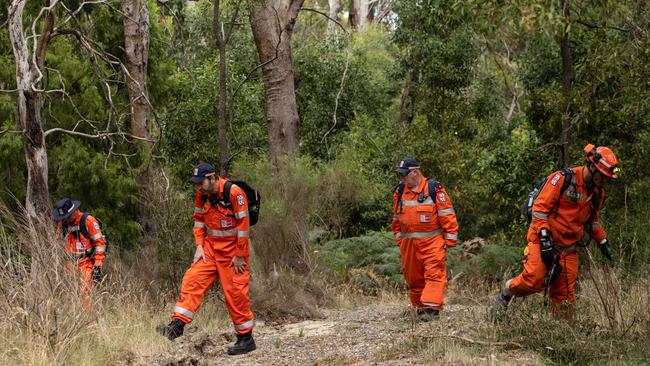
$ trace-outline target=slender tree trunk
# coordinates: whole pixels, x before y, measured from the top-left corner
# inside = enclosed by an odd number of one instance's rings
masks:
[[[340,0],[328,0],[329,6],[329,17],[336,20],[341,6],[340,5]],[[328,22],[328,33],[333,33],[336,29],[337,25],[334,21],[330,20]]]
[[[562,156],[562,164],[565,168],[570,165],[569,147],[570,141],[571,119],[570,109],[571,107],[571,84],[573,75],[572,68],[572,60],[570,50],[568,27],[569,17],[569,0],[563,0],[563,17],[565,21],[563,35],[560,41],[560,45],[563,77],[562,90],[563,101],[562,104],[562,130],[560,135]]]
[[[9,33],[15,59],[16,69],[17,103],[17,116],[23,131],[22,137],[28,176],[25,206],[30,221],[35,225],[40,222],[47,222],[51,214],[51,205],[49,197],[48,178],[48,161],[41,113],[43,105],[43,94],[36,90],[41,84],[38,71],[43,69],[45,51],[54,20],[53,12],[47,14],[43,33],[37,44],[36,66],[30,55],[23,30],[23,13],[26,0],[13,0],[9,8]]]
[[[151,207],[146,201],[151,194],[151,183],[153,179],[153,170],[150,164],[150,156],[153,145],[152,138],[151,108],[149,102],[147,79],[148,67],[148,56],[150,41],[150,26],[147,0],[121,0],[121,8],[123,15],[123,24],[125,41],[125,67],[127,72],[125,76],[129,97],[131,117],[131,133],[135,136],[149,140],[139,142],[140,152],[144,160],[136,179],[139,194],[138,213],[138,220],[144,232],[150,234],[156,231],[157,227],[150,211]],[[140,244],[144,247],[154,245],[150,241],[153,235],[144,235],[144,241]]]
[[[214,37],[219,50],[219,85],[218,114],[218,137],[220,152],[220,172],[221,176],[227,176],[228,164],[230,157],[229,144],[226,129],[226,116],[225,112],[227,107],[226,93],[227,79],[226,39],[223,28],[223,23],[220,19],[220,0],[214,0],[213,31]]]
[[[260,61],[263,65],[262,71],[265,93],[265,105],[269,139],[270,157],[272,162],[276,163],[279,156],[299,153],[298,129],[299,119],[295,94],[291,38],[294,25],[300,8],[305,0],[294,0],[290,2],[282,2],[271,0],[267,0],[264,5],[255,7],[250,15],[250,21]]]
[[[412,93],[412,88],[413,84],[410,72],[406,78],[401,100],[400,111],[400,116],[399,121],[402,123],[408,123],[412,122],[413,117],[414,113],[414,105]]]
[[[128,72],[126,78],[131,110],[131,131],[134,136],[151,139],[152,135],[151,112],[148,100],[147,74],[148,68],[148,56],[150,40],[150,33],[148,5],[146,0],[122,0],[121,8],[124,15],[123,22],[125,41],[125,66]],[[147,142],[150,146],[153,143]]]
[[[374,14],[372,11],[374,6],[370,0],[350,0],[350,8],[349,17],[350,25],[354,27],[358,30],[363,30],[367,24],[371,22],[374,18]]]

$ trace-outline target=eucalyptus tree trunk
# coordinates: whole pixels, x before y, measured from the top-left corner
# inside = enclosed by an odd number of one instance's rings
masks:
[[[26,0],[13,0],[9,7],[8,28],[16,66],[17,115],[22,131],[22,138],[28,175],[25,206],[29,220],[33,224],[40,222],[47,222],[51,215],[51,205],[49,197],[48,178],[48,161],[42,115],[44,96],[41,90],[42,86],[45,52],[52,32],[54,21],[54,11],[46,11],[42,33],[36,42],[36,54],[31,56],[23,27],[23,17]]]
[[[273,0],[267,0],[263,2],[255,1],[249,18],[259,57],[262,68],[266,116],[268,129],[270,157],[274,164],[281,155],[299,154],[299,141],[298,136],[299,118],[295,94],[292,49],[292,32],[300,9],[304,0],[281,1]]]

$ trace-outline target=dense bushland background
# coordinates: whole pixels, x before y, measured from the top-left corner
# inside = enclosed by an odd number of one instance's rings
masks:
[[[591,246],[592,258],[583,262],[578,313],[573,334],[549,318],[533,331],[523,319],[545,311],[541,299],[531,301],[510,315],[509,326],[486,327],[480,334],[538,350],[537,336],[553,340],[554,349],[540,351],[552,362],[646,361],[650,312],[646,277],[650,256],[650,102],[650,23],[650,9],[644,1],[527,1],[509,4],[495,1],[379,1],[372,20],[362,27],[350,21],[347,3],[337,13],[342,26],[328,32],[328,19],[315,11],[301,10],[293,33],[293,66],[299,121],[300,152],[270,163],[263,82],[254,41],[244,10],[239,16],[227,54],[228,115],[233,117],[225,132],[230,145],[229,176],[247,181],[263,195],[261,221],[253,230],[253,301],[256,311],[267,319],[315,317],[320,306],[336,306],[339,297],[333,289],[370,299],[383,291],[405,291],[397,247],[389,233],[391,193],[398,181],[392,169],[407,154],[419,158],[425,174],[444,183],[457,210],[461,241],[483,238],[476,247],[449,250],[449,270],[458,294],[474,286],[473,302],[484,304],[505,277],[519,270],[526,226],[518,208],[539,178],[561,168],[561,129],[569,122],[569,165],[581,165],[586,143],[610,146],[618,155],[624,173],[609,186],[602,216],[616,258],[610,270]],[[0,300],[6,342],[0,360],[36,364],[79,362],[79,346],[106,344],[93,363],[124,359],[133,350],[118,333],[149,340],[155,322],[164,321],[194,249],[191,227],[193,187],[186,181],[192,166],[201,160],[219,165],[217,117],[220,59],[212,33],[213,2],[150,2],[149,98],[156,113],[158,139],[151,153],[143,154],[134,142],[53,133],[47,136],[50,199],[67,196],[82,200],[82,209],[101,218],[111,243],[107,282],[96,295],[93,315],[84,313],[57,261],[51,260],[42,251],[59,252],[60,243],[34,229],[23,215],[27,178],[15,93],[0,93],[0,242],[2,265]],[[50,44],[46,59],[49,88],[65,87],[68,96],[48,95],[43,111],[45,125],[92,133],[88,120],[103,122],[120,113],[119,122],[128,126],[129,100],[123,83],[110,84],[116,99],[107,103],[93,65],[74,38],[57,37]],[[119,58],[124,54],[121,18],[106,4],[119,8],[117,0],[84,8],[84,26],[98,46]],[[0,89],[16,89],[15,62],[6,25],[0,32]],[[201,310],[200,327],[228,323],[217,299]],[[563,78],[568,70],[561,53],[564,38],[569,37],[571,83],[568,93],[563,93]],[[327,13],[328,1],[306,0],[302,7]],[[153,162],[149,180],[143,185],[137,181],[145,160]],[[9,0],[0,0],[0,23],[8,17]],[[139,216],[145,206],[155,227],[143,225]],[[234,14],[237,0],[220,4],[227,15]],[[29,3],[26,11],[34,17],[40,7]],[[580,347],[566,348],[574,339],[581,339]],[[426,347],[417,342],[407,346],[420,351]],[[604,342],[612,352],[597,351]],[[205,303],[219,297],[215,289]],[[149,351],[164,348],[154,341]],[[125,328],[135,317],[143,320]],[[113,132],[120,123],[106,127]]]

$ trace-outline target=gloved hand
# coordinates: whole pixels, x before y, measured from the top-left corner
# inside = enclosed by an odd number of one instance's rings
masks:
[[[541,229],[539,233],[540,243],[541,258],[544,263],[546,267],[547,271],[551,268],[555,259],[556,254],[554,248],[554,243],[551,238],[548,229]]]
[[[613,259],[610,253],[608,245],[608,241],[606,238],[603,243],[599,244],[598,247],[601,252],[609,261],[613,261]]]
[[[92,270],[92,278],[95,283],[100,283],[102,279],[101,267],[95,266]]]

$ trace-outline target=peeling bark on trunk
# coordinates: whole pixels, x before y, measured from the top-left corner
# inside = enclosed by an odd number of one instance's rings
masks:
[[[340,5],[340,0],[328,0],[329,6],[329,14],[328,14],[331,19],[333,19],[337,20],[337,16],[341,6]],[[336,30],[337,24],[333,21],[332,20],[328,20],[328,33],[332,33]]]
[[[124,32],[126,81],[129,98],[131,117],[131,135],[151,140],[152,136],[151,109],[148,98],[147,76],[148,68],[148,56],[150,40],[150,30],[148,5],[146,0],[121,0],[121,6]],[[136,179],[139,194],[138,211],[138,220],[144,233],[154,233],[157,229],[148,205],[144,202],[150,194],[150,185],[153,177],[152,168],[149,163],[153,141],[140,141],[139,145],[141,149],[140,153],[145,160]],[[152,245],[148,240],[153,235],[145,235],[145,241],[141,244],[145,246]]]
[[[279,156],[299,153],[298,129],[299,121],[294,85],[294,78],[291,40],[293,28],[300,8],[305,0],[294,0],[290,2],[283,2],[268,0],[263,5],[255,7],[250,14],[250,22],[262,68],[262,73],[265,92],[265,105],[269,139],[270,160],[275,164]]]
[[[43,69],[45,51],[54,22],[54,14],[48,12],[45,22],[44,29],[37,46],[36,65],[30,55],[23,30],[23,13],[26,0],[14,0],[9,7],[9,33],[15,59],[16,69],[17,101],[17,116],[23,131],[22,137],[28,176],[25,206],[29,219],[34,226],[39,227],[38,222],[48,222],[51,215],[51,205],[49,197],[48,178],[48,163],[42,117],[43,97],[42,93],[36,90],[41,84],[38,70]]]
[[[570,110],[571,106],[571,84],[573,76],[572,67],[572,60],[570,51],[569,36],[567,29],[568,24],[564,24],[565,28],[563,34],[560,44],[563,77],[562,90],[563,99],[562,106],[562,129],[560,137],[562,157],[562,164],[564,167],[568,167],[570,163],[569,146],[570,140],[571,118]],[[567,23],[569,20],[569,4],[568,0],[564,0],[563,3],[563,18]]]
[[[371,23],[374,19],[374,4],[369,0],[350,0],[350,8],[349,17],[350,25],[354,27],[358,30],[363,30],[367,24]]]
[[[405,83],[404,89],[402,95],[400,109],[400,116],[399,121],[402,123],[408,123],[412,122],[413,117],[414,113],[414,105],[412,93],[412,88],[413,84],[411,74],[408,74],[406,78]]]
[[[122,0],[121,8],[124,15],[123,22],[125,41],[125,66],[128,72],[126,78],[131,110],[131,131],[134,136],[150,139],[152,135],[151,114],[148,98],[147,77],[149,43],[150,43],[148,6],[146,0]],[[150,141],[145,143],[151,145]]]
[[[220,173],[221,176],[228,176],[228,164],[230,159],[229,144],[226,128],[226,115],[225,115],[227,100],[226,90],[227,78],[226,40],[226,36],[223,30],[223,23],[220,19],[220,0],[214,0],[213,28],[213,32],[219,51],[219,96],[217,110],[218,108],[218,137],[220,153],[219,157]]]

